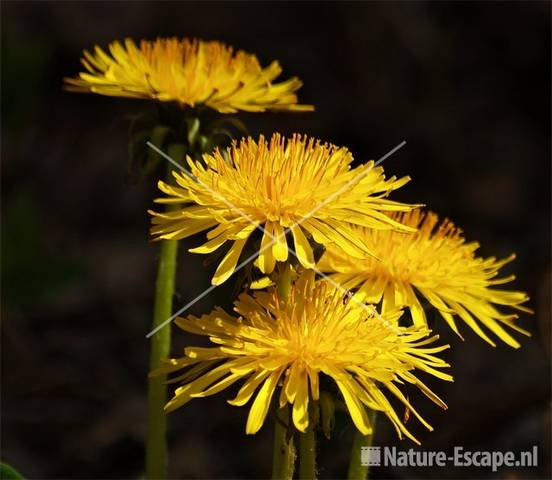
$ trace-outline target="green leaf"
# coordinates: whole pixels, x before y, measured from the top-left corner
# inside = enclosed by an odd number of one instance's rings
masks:
[[[8,464],[4,463],[0,463],[0,479],[3,480],[23,480],[24,478],[20,473]]]
[[[335,404],[333,396],[329,393],[321,390],[319,401],[322,422],[322,429],[327,439],[329,439],[332,431],[335,425]]]
[[[170,130],[169,126],[163,125],[158,125],[153,127],[150,134],[149,141],[154,145],[160,149],[163,149],[163,145]],[[148,157],[146,162],[146,166],[147,165],[153,162],[157,162],[161,160],[161,156],[157,152],[150,148],[148,148]]]
[[[216,120],[210,125],[210,130],[214,130],[218,128],[225,128],[232,127],[237,130],[240,136],[248,136],[249,134],[247,126],[237,117],[226,116]]]
[[[196,140],[200,127],[200,122],[198,118],[186,118],[187,130],[187,136],[188,144],[192,147]]]
[[[187,148],[185,144],[179,143],[170,143],[167,148],[167,155],[175,162],[180,165],[185,165],[186,161],[185,157],[186,157]],[[174,169],[174,166],[172,164],[168,166],[169,171]]]

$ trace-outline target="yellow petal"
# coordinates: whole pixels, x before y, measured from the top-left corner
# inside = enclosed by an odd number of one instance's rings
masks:
[[[263,273],[271,273],[274,269],[275,264],[275,260],[273,254],[273,246],[267,246],[273,241],[272,238],[273,233],[272,223],[266,223],[265,227],[265,231],[261,242],[260,253],[258,259],[258,266]]]
[[[314,267],[314,257],[312,249],[309,243],[300,226],[296,225],[291,227],[291,231],[293,236],[295,248],[296,253],[300,263],[306,268],[310,269]]]
[[[221,235],[215,238],[208,241],[202,245],[198,247],[194,248],[190,248],[188,251],[192,253],[206,254],[211,253],[216,250],[225,243],[227,239],[225,235]]]
[[[230,277],[233,273],[237,263],[247,239],[243,239],[241,240],[236,240],[219,265],[212,279],[212,285],[220,285]]]
[[[201,398],[209,396],[217,393],[225,389],[234,383],[238,380],[243,377],[243,374],[237,374],[233,373],[215,384],[211,386],[207,389],[201,392],[189,395],[193,398]]]
[[[342,394],[354,424],[363,435],[368,435],[372,433],[372,429],[364,406],[359,399],[342,380],[335,379],[336,382]]]
[[[256,397],[250,410],[246,426],[246,434],[255,434],[262,426],[267,414],[273,394],[281,374],[282,370],[279,370],[272,373],[268,379],[264,383]]]
[[[250,289],[263,289],[268,287],[274,284],[274,282],[267,276],[265,276],[257,280],[252,281],[250,285]]]
[[[293,411],[292,416],[294,424],[298,430],[304,433],[309,425],[308,406],[309,399],[308,394],[308,385],[306,372],[302,371],[299,376],[296,396],[293,405]]]
[[[234,399],[226,401],[231,405],[236,406],[242,406],[246,404],[250,399],[261,382],[264,381],[269,374],[269,372],[265,371],[261,371],[255,375],[251,376],[243,385]]]
[[[277,222],[273,224],[274,229],[273,234],[275,242],[272,248],[274,257],[278,261],[283,262],[287,260],[288,256],[288,250],[286,238],[284,234],[284,230],[280,224]]]
[[[291,365],[288,371],[288,375],[286,377],[285,382],[282,388],[285,392],[287,399],[289,403],[293,403],[295,399],[297,393],[299,381],[299,366],[295,363]]]
[[[470,314],[457,303],[451,300],[447,299],[451,306],[454,312],[459,315],[461,319],[465,321],[474,331],[492,346],[495,347],[496,345],[481,329],[477,323]],[[458,336],[463,339],[463,338],[459,331],[453,316],[447,311],[438,310],[442,317],[446,320],[449,325]]]
[[[391,282],[387,284],[384,292],[383,297],[381,313],[384,315],[388,312],[396,310],[395,299],[395,290],[394,286]]]
[[[219,367],[209,372],[183,387],[179,387],[175,391],[174,397],[165,405],[165,411],[170,412],[184,405],[192,399],[191,395],[199,392],[228,373],[229,369],[228,364],[224,364]]]
[[[404,290],[406,294],[406,303],[409,307],[410,311],[413,321],[414,325],[418,327],[427,327],[427,321],[425,313],[414,292],[412,288],[409,284],[405,283],[404,286]]]

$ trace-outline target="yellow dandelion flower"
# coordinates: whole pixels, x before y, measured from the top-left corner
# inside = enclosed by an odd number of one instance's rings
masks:
[[[291,404],[293,425],[303,433],[309,425],[308,403],[319,399],[321,375],[333,379],[356,426],[364,435],[373,431],[365,409],[370,408],[383,412],[395,427],[400,438],[404,435],[416,441],[398,416],[386,395],[396,398],[431,431],[431,426],[424,420],[399,388],[397,384],[413,384],[442,408],[447,406],[414,374],[416,369],[450,382],[453,378],[439,369],[450,366],[435,355],[449,346],[430,346],[438,337],[429,337],[426,329],[394,327],[401,312],[397,311],[387,317],[388,322],[372,315],[371,311],[355,301],[343,302],[343,292],[324,281],[316,282],[311,269],[303,273],[292,287],[288,298],[281,298],[276,288],[252,294],[243,293],[235,303],[236,318],[217,308],[212,313],[199,317],[178,318],[177,324],[184,331],[209,337],[214,347],[186,347],[184,357],[170,360],[169,365],[157,373],[186,370],[172,381],[183,382],[166,406],[166,411],[173,411],[195,398],[205,397],[219,392],[239,381],[244,381],[235,398],[228,402],[235,406],[243,406],[253,398],[246,425],[246,433],[254,434],[262,427],[275,392],[279,388],[278,399],[274,402],[280,407]]]
[[[245,139],[223,152],[219,151],[203,156],[203,162],[187,159],[193,179],[183,172],[175,172],[176,186],[159,181],[159,189],[169,196],[155,201],[184,205],[169,213],[150,212],[153,216],[152,234],[159,239],[181,239],[208,229],[206,244],[189,251],[205,254],[213,252],[227,242],[232,242],[232,246],[220,264],[213,279],[213,284],[223,283],[233,272],[247,240],[259,226],[264,229],[257,264],[263,273],[273,272],[276,261],[283,262],[288,259],[288,243],[285,233],[289,229],[299,261],[305,268],[313,268],[315,261],[311,240],[323,245],[334,244],[353,257],[362,258],[369,252],[354,234],[350,225],[362,225],[370,228],[415,231],[386,216],[385,211],[407,211],[414,207],[386,199],[388,194],[408,182],[409,177],[385,179],[382,167],[374,167],[373,161],[351,169],[352,155],[346,148],[321,143],[314,139],[296,135],[288,140],[275,133],[268,143],[262,135],[257,143],[252,138]]]
[[[427,325],[426,315],[418,297],[422,296],[437,310],[455,332],[460,335],[455,321],[458,317],[491,345],[496,346],[479,324],[485,326],[506,343],[517,349],[520,345],[503,327],[509,327],[526,335],[530,334],[515,324],[516,314],[503,314],[494,306],[499,305],[530,313],[532,311],[522,305],[529,299],[527,293],[491,288],[514,280],[514,275],[497,278],[500,268],[514,259],[515,255],[499,260],[494,257],[484,258],[475,255],[480,244],[473,242],[467,243],[460,229],[446,219],[438,225],[439,221],[437,214],[418,210],[403,214],[393,214],[395,220],[419,229],[412,235],[358,228],[357,233],[380,260],[367,256],[362,261],[347,258],[335,249],[328,249],[317,266],[325,272],[338,272],[332,275],[333,279],[349,289],[357,289],[357,295],[367,302],[376,304],[382,301],[382,312],[399,307],[409,307],[414,325],[421,326]]]
[[[278,62],[274,60],[268,67],[262,68],[256,56],[242,51],[235,51],[221,42],[192,39],[160,38],[154,41],[141,40],[139,48],[133,40],[126,38],[123,43],[114,40],[109,46],[109,54],[96,45],[93,53],[84,50],[81,61],[86,70],[77,77],[64,79],[70,91],[91,92],[110,96],[153,99],[164,102],[173,101],[185,106],[203,105],[223,113],[231,113],[241,110],[255,112],[272,110],[308,111],[314,108],[309,105],[298,105],[295,93],[303,84],[297,77],[278,83],[272,83],[283,72]]]

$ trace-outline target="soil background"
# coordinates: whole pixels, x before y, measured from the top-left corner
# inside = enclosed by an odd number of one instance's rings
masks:
[[[535,444],[539,449],[538,468],[469,469],[457,468],[373,468],[373,478],[550,478],[550,2],[306,2],[302,3],[162,2],[2,2],[2,320],[1,457],[30,478],[141,478],[142,471],[149,325],[158,245],[149,242],[147,211],[156,192],[152,182],[138,181],[128,170],[126,115],[142,111],[144,102],[62,92],[62,77],[77,74],[81,50],[129,36],[137,39],[176,35],[220,40],[257,54],[263,64],[278,58],[284,69],[283,77],[298,76],[306,83],[300,92],[301,101],[316,104],[316,113],[241,115],[253,134],[304,132],[350,148],[358,162],[378,158],[404,139],[408,145],[384,163],[388,175],[412,175],[413,181],[395,196],[402,201],[423,203],[462,226],[468,238],[481,242],[481,255],[502,257],[516,251],[518,259],[504,270],[517,276],[515,287],[530,292],[534,316],[523,315],[519,322],[533,333],[518,351],[504,345],[491,348],[465,327],[463,342],[441,327],[442,337],[454,347],[447,353],[456,382],[427,382],[449,404],[446,412],[416,395],[412,399],[436,430],[428,432],[409,421],[426,450],[528,450]],[[268,423],[256,437],[245,436],[246,409],[226,405],[229,392],[194,402],[170,416],[171,478],[265,478],[270,476],[272,429]],[[207,288],[215,265],[203,269],[201,256],[184,255],[200,238],[182,242],[176,309]],[[332,440],[320,440],[320,478],[344,477],[352,429],[340,416]],[[206,312],[216,304],[231,308],[232,286],[226,284],[192,307],[192,313]],[[374,444],[398,444],[392,426],[381,418]],[[191,340],[175,330],[175,353]],[[402,441],[401,450],[415,445]]]

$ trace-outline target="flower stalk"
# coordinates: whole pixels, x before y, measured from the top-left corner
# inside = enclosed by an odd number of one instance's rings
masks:
[[[372,409],[367,409],[368,418],[372,427],[372,433],[368,435],[364,435],[357,429],[355,428],[348,472],[347,480],[365,480],[369,478],[369,467],[361,464],[361,451],[362,447],[369,447],[372,445],[375,432],[375,425],[377,417],[377,411]]]
[[[305,433],[299,433],[299,457],[300,461],[299,472],[299,478],[302,480],[314,480],[316,477],[316,446],[314,425],[311,422]]]
[[[200,194],[158,201],[169,205],[162,213],[150,212],[154,217],[152,232],[161,242],[155,293],[152,328],[154,332],[150,341],[150,372],[158,372],[150,376],[148,386],[148,409],[146,455],[146,479],[164,479],[167,475],[166,411],[172,410],[182,399],[167,403],[167,373],[172,370],[165,362],[169,355],[171,344],[171,326],[163,324],[171,317],[175,283],[178,240],[215,226],[211,219],[202,217],[201,211],[217,211],[209,205],[208,193],[220,191],[225,197],[231,194],[213,176],[214,186],[208,181],[213,167],[209,154],[216,146],[225,147],[235,138],[234,130],[242,137],[248,131],[240,120],[226,116],[241,111],[255,112],[276,111],[312,111],[314,106],[299,104],[296,92],[303,84],[298,78],[293,77],[281,82],[274,82],[283,70],[275,60],[263,68],[256,56],[215,41],[208,42],[198,39],[159,38],[154,41],[143,40],[138,43],[127,38],[123,41],[113,41],[106,50],[98,46],[92,51],[84,51],[81,59],[84,69],[76,77],[64,79],[65,88],[71,91],[127,98],[150,99],[158,108],[156,117],[149,114],[132,115],[129,149],[130,167],[141,163],[140,176],[153,175],[164,156],[148,150],[144,160],[143,150],[136,152],[137,147],[145,149],[146,139],[161,149],[171,142],[186,142],[168,147],[168,155],[173,159],[182,161],[184,152],[193,160],[189,163],[194,175],[184,175],[192,183],[183,188],[170,166],[165,183],[160,181],[160,189],[180,195],[191,186],[198,189]],[[276,425],[275,460],[275,478],[292,478],[295,458],[290,410],[287,405],[276,413],[281,417]],[[226,229],[221,242],[240,236],[223,261],[223,268],[218,268],[212,283],[220,284],[232,274],[248,235]],[[247,431],[253,434],[260,428],[270,405],[270,397],[258,420],[251,421]],[[291,271],[283,269],[282,281],[288,296],[291,289]],[[261,261],[272,263],[266,274],[272,273],[275,259],[268,251]],[[306,238],[301,230],[292,232],[299,244],[306,246]],[[230,186],[243,198],[250,197],[239,183]],[[196,212],[191,215],[173,212],[182,204]],[[233,164],[227,152],[216,153],[223,164]],[[303,264],[313,265],[312,253],[308,250],[303,256]],[[282,262],[283,245],[275,245],[276,260]],[[182,225],[176,231],[166,228],[165,221]],[[209,178],[199,178],[197,169],[206,173]],[[205,210],[192,205],[197,198]],[[282,232],[279,225],[274,227],[278,238]],[[225,213],[220,218],[227,216],[228,202],[224,202]],[[279,380],[273,374],[272,379],[275,388]],[[231,227],[240,229],[245,226],[235,223]],[[210,244],[204,251],[213,250]]]
[[[287,405],[282,408],[276,410],[275,414],[273,456],[272,480],[293,480],[295,457],[295,449],[293,436],[288,435],[288,428],[287,424],[289,421],[289,408]]]
[[[163,479],[167,477],[167,469],[168,459],[166,434],[167,422],[164,406],[167,400],[167,392],[166,375],[151,376],[148,381],[148,408],[146,450],[146,479]],[[156,329],[172,315],[173,296],[174,296],[178,240],[162,240],[161,242],[157,276],[155,289],[154,310],[152,330]],[[158,369],[169,356],[171,344],[171,325],[167,324],[161,328],[151,337],[150,348],[150,371]],[[178,159],[184,154],[185,147],[179,143],[168,146],[168,154],[171,158]],[[167,181],[171,180],[173,167],[169,165],[167,173]],[[171,210],[174,206],[168,205],[167,210]]]
[[[274,445],[273,443],[273,459],[272,480],[293,480],[295,457],[295,448],[293,436],[288,434],[290,418],[288,404],[282,408],[277,408],[275,412]],[[287,298],[290,292],[292,283],[291,270],[289,263],[284,265],[280,270],[276,284],[279,293],[282,298]]]

